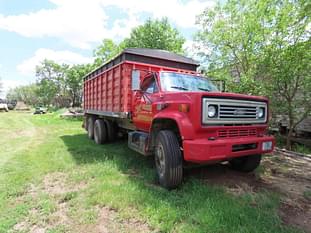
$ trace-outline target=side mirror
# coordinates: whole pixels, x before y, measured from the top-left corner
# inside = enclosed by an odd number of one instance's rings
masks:
[[[132,70],[132,80],[131,84],[132,88],[131,86],[132,91],[137,91],[141,90],[140,85],[140,71],[138,70]]]

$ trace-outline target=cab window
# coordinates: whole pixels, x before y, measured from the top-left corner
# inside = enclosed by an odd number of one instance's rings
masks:
[[[147,81],[146,79],[142,88],[142,92],[143,91],[147,93],[151,93],[150,94],[158,92],[158,88],[154,77],[150,78],[147,79]]]

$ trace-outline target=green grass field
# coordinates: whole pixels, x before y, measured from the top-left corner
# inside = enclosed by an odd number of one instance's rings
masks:
[[[214,233],[237,232],[300,232],[282,224],[278,212],[280,202],[278,194],[266,191],[246,193],[236,196],[229,193],[221,186],[207,184],[200,179],[190,175],[185,176],[184,184],[177,190],[169,191],[160,188],[156,183],[153,159],[149,157],[144,157],[128,149],[126,141],[119,141],[112,144],[102,145],[96,145],[93,141],[89,140],[81,126],[81,121],[60,119],[57,114],[35,115],[28,113],[9,112],[0,114],[0,232],[108,232],[134,232],[210,232]]]

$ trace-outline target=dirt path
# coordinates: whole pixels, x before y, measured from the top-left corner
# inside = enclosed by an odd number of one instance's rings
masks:
[[[229,192],[238,196],[249,192],[250,194],[265,190],[276,192],[281,195],[281,205],[279,214],[285,224],[297,226],[307,232],[311,232],[311,159],[297,156],[286,156],[279,152],[275,152],[273,155],[264,157],[262,161],[261,166],[256,173],[245,174],[231,170],[227,164],[212,165],[210,166],[192,169],[190,169],[185,173],[190,176],[194,176],[209,184],[221,185]]]
[[[55,205],[53,211],[47,216],[42,215],[39,208],[33,208],[29,211],[28,216],[13,226],[12,232],[22,232],[43,233],[51,231],[51,230],[60,229],[64,232],[85,233],[117,233],[128,232],[143,233],[154,232],[147,224],[134,217],[127,219],[120,218],[117,210],[106,207],[96,206],[92,210],[96,216],[96,221],[89,223],[85,223],[78,219],[72,216],[71,209],[73,207],[70,201],[76,192],[81,192],[88,187],[87,183],[83,182],[76,184],[69,182],[67,173],[59,172],[54,172],[46,175],[43,179],[41,185],[37,186],[31,185],[27,193],[34,201],[39,201],[40,196],[47,195],[52,200]],[[78,211],[82,213],[85,211],[81,205]]]

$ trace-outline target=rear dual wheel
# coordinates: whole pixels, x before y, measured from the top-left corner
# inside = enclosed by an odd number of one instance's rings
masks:
[[[88,117],[87,120],[87,128],[88,136],[90,139],[94,139],[94,125],[95,121],[94,117]]]
[[[98,144],[103,144],[107,142],[111,142],[115,141],[117,132],[116,132],[117,130],[114,123],[111,121],[104,119],[98,119],[95,121],[94,128],[94,141]]]
[[[106,126],[103,120],[102,119],[98,119],[95,121],[94,130],[94,141],[98,144],[104,144],[107,140],[107,133]]]
[[[107,141],[112,142],[116,140],[117,134],[117,128],[115,124],[113,123],[115,122],[110,121],[105,119],[104,121],[106,126],[107,132]]]

